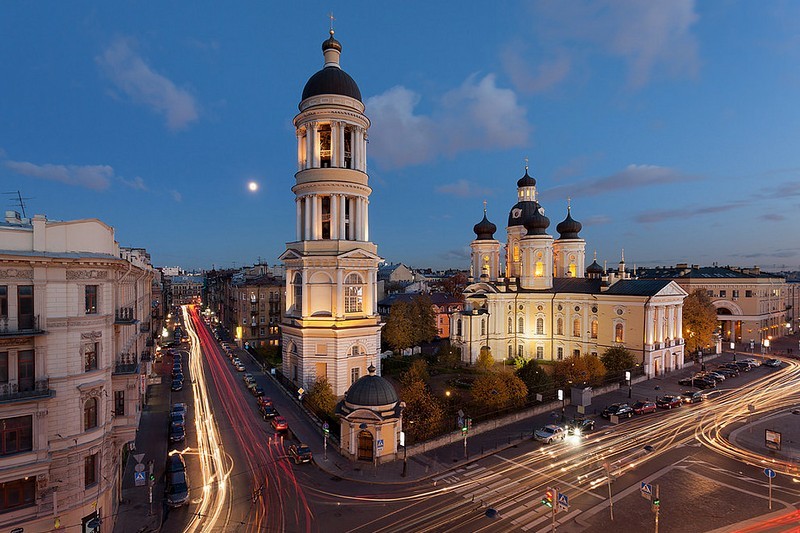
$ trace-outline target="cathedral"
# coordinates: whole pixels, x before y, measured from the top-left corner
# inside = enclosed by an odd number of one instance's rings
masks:
[[[517,202],[510,211],[507,222],[505,246],[494,237],[498,227],[488,220],[485,206],[483,219],[473,227],[475,238],[471,243],[471,284],[464,290],[465,311],[451,315],[451,343],[461,351],[462,363],[474,364],[482,348],[488,347],[495,360],[514,357],[554,361],[577,355],[599,355],[612,346],[625,346],[649,377],[680,368],[684,362],[684,344],[682,334],[682,307],[686,292],[671,280],[637,280],[634,272],[626,268],[624,254],[616,270],[607,270],[595,261],[585,267],[585,240],[580,237],[581,223],[573,219],[569,202],[565,219],[556,225],[557,239],[548,233],[550,221],[537,199],[536,180],[530,176],[526,165],[524,176],[517,183]]]

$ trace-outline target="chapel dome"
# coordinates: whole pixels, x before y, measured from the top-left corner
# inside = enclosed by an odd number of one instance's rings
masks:
[[[578,239],[580,238],[578,234],[582,228],[582,224],[571,217],[571,209],[568,207],[567,217],[555,227],[560,236],[560,239]]]
[[[472,228],[477,237],[477,240],[494,240],[494,234],[497,229],[496,225],[491,222],[487,219],[486,213],[484,210],[484,215],[482,220]]]
[[[322,50],[326,57],[326,66],[310,77],[303,90],[301,101],[310,97],[327,94],[348,96],[362,102],[360,89],[352,77],[339,67],[338,56],[342,49],[341,43],[334,38],[332,30],[330,37],[322,43]]]
[[[375,367],[371,364],[369,368],[370,374],[359,379],[349,388],[345,394],[345,401],[350,404],[361,406],[370,407],[380,406],[394,404],[398,402],[398,397],[396,391],[389,381],[380,376],[375,375]]]
[[[547,235],[546,231],[550,224],[549,218],[544,215],[544,208],[539,205],[538,202],[532,202],[535,204],[535,208],[531,216],[526,220],[524,225],[527,230],[527,235]]]

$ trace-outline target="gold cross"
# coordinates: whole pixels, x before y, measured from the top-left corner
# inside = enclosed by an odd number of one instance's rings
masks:
[[[528,168],[529,160],[527,156],[524,158],[525,164],[525,169],[527,172]]]
[[[487,206],[487,202],[485,199],[483,202],[484,212],[484,214],[486,214]]]
[[[572,198],[568,197],[568,211],[571,207],[571,199]]]
[[[330,30],[332,34],[334,30],[334,21],[335,19],[332,12],[329,13],[330,23]]]

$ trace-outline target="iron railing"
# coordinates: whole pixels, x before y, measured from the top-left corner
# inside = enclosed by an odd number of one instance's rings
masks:
[[[0,317],[0,337],[26,336],[43,334],[44,332],[40,326],[40,315],[33,316],[23,316],[19,317],[16,323],[12,323],[8,316]]]
[[[139,365],[135,353],[121,353],[115,363],[113,374],[137,374]]]
[[[117,309],[115,315],[115,324],[128,325],[136,323],[136,320],[134,310],[132,307],[124,307]]]
[[[49,389],[49,378],[43,378],[32,382],[14,383],[4,383],[0,384],[0,401],[12,401],[25,400],[33,398],[51,397],[55,392]]]

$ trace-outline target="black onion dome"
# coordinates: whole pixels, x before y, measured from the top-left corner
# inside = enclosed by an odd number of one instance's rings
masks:
[[[529,219],[525,221],[525,227],[528,235],[547,235],[546,231],[550,224],[550,219],[543,214],[543,209],[537,202],[533,202],[535,205],[535,210]]]
[[[594,260],[592,264],[589,265],[586,269],[586,273],[589,274],[603,274],[603,270],[602,266],[598,264],[596,260]]]
[[[334,49],[340,52],[342,51],[342,47],[341,43],[334,38],[333,34],[333,30],[331,30],[330,37],[322,43],[322,49],[324,53],[328,49]]]
[[[530,187],[536,185],[536,180],[528,174],[528,170],[527,166],[525,170],[525,174],[517,183],[517,187]]]
[[[398,402],[398,396],[393,386],[385,378],[372,374],[359,378],[347,391],[345,395],[345,401],[351,404],[360,406],[371,407],[394,404]]]
[[[561,239],[578,239],[580,238],[578,234],[582,228],[582,224],[571,217],[571,211],[568,207],[568,213],[566,219],[559,223],[556,227],[557,232],[559,233]]]
[[[539,207],[536,201],[523,201],[519,202],[513,206],[509,213],[507,225],[510,227],[515,226],[524,226],[527,220],[531,218]]]
[[[360,90],[353,78],[340,68],[335,66],[327,66],[310,77],[303,90],[302,101],[313,96],[328,94],[343,95],[362,101]]]
[[[477,237],[477,240],[494,240],[494,234],[497,229],[496,225],[492,223],[487,219],[486,213],[484,210],[484,215],[482,220],[472,228]]]

